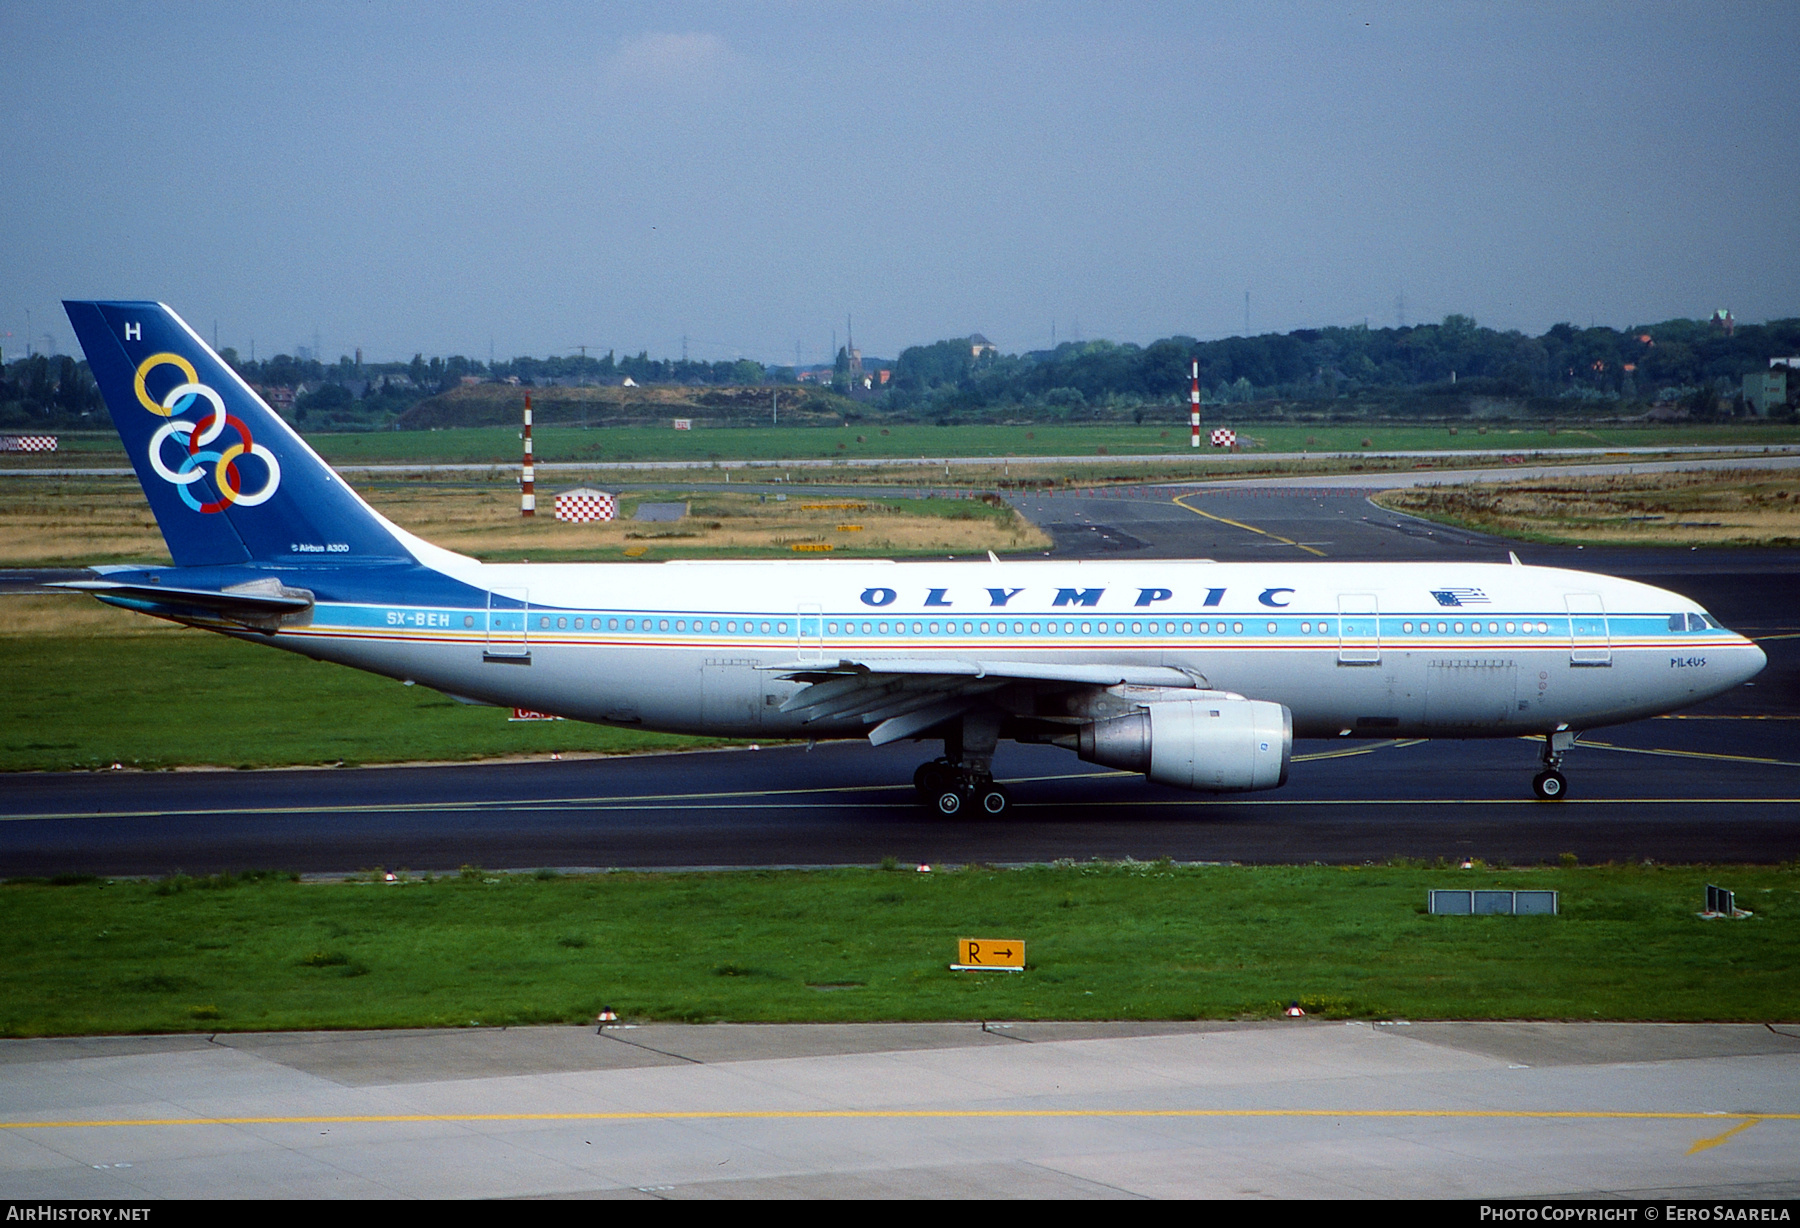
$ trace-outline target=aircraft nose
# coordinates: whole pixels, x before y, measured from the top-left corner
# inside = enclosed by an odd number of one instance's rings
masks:
[[[1727,660],[1730,666],[1728,673],[1731,686],[1739,685],[1757,676],[1767,665],[1767,656],[1764,650],[1746,638],[1738,645],[1727,650]]]
[[[1748,641],[1742,651],[1743,681],[1754,677],[1764,669],[1767,663],[1767,654],[1761,647]]]

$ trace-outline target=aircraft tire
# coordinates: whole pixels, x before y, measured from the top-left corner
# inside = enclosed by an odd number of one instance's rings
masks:
[[[965,808],[966,801],[965,794],[959,789],[948,787],[937,790],[933,799],[933,805],[938,814],[946,818],[959,816]]]
[[[933,776],[934,764],[928,762],[919,766],[916,770],[913,779],[914,787],[921,800],[927,800],[932,794],[934,781]]]
[[[990,784],[980,790],[978,794],[980,808],[987,816],[997,818],[1007,814],[1012,804],[1009,792],[1002,785]]]
[[[1542,801],[1560,801],[1565,799],[1567,786],[1566,778],[1558,771],[1544,771],[1533,778],[1532,786],[1535,794]]]
[[[928,804],[935,804],[937,794],[955,785],[953,770],[941,760],[924,763],[915,771],[913,782],[920,799]]]

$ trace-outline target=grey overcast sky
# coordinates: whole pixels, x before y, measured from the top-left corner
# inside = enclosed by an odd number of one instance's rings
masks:
[[[1418,322],[1461,311],[1488,325],[1537,332],[1560,320],[1627,325],[1727,308],[1746,321],[1800,314],[1800,107],[1793,3],[1163,4],[903,3],[143,4],[0,0],[0,333],[8,358],[23,351],[26,330],[70,347],[61,298],[161,298],[219,343],[266,356],[320,339],[325,356],[540,355],[586,346],[696,357],[821,362],[849,313],[867,354],[980,330],[1009,352],[1071,338],[1213,337],[1251,331],[1340,324]]]

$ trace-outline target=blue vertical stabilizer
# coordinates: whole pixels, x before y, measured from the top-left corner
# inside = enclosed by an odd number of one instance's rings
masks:
[[[65,302],[65,307],[176,565],[195,566],[257,562],[289,565],[314,561],[412,560],[412,555],[389,524],[347,487],[328,465],[166,305],[153,302]]]

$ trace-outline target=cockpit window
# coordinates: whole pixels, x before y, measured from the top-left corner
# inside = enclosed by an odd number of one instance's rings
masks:
[[[1709,629],[1724,630],[1723,626],[1709,615],[1702,613],[1690,613],[1670,615],[1668,625],[1670,630],[1676,632],[1701,632]]]

